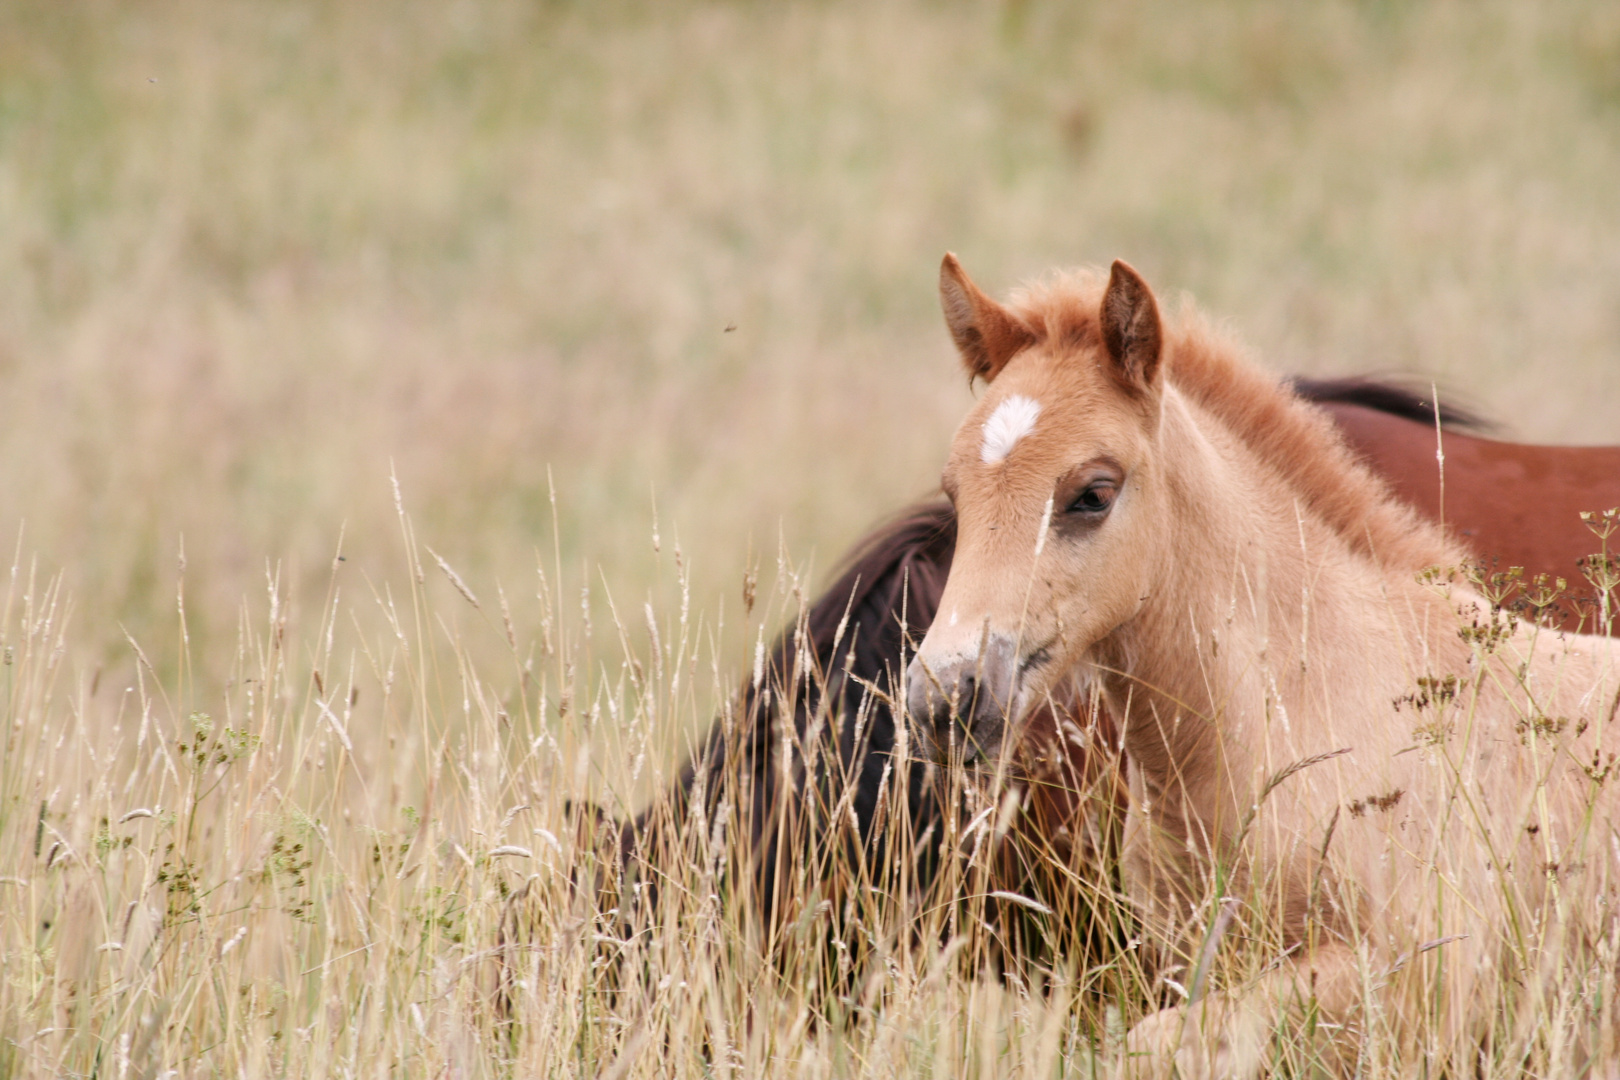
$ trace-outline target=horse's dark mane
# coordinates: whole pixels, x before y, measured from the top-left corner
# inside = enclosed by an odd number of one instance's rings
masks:
[[[831,646],[847,608],[852,616],[869,611],[891,615],[896,638],[902,618],[913,637],[919,638],[931,622],[943,591],[956,541],[956,523],[952,506],[942,499],[916,504],[869,534],[844,561],[840,574],[807,612],[807,638],[819,656]],[[894,664],[898,654],[876,654],[881,643],[891,636],[886,627],[867,626],[852,645],[854,669],[869,679],[886,664]],[[791,670],[792,640],[790,635],[777,646],[786,669]]]
[[[1342,404],[1359,406],[1400,418],[1433,425],[1436,421],[1436,406],[1429,398],[1435,394],[1431,387],[1423,387],[1414,379],[1394,377],[1373,378],[1363,377],[1315,378],[1297,376],[1287,380],[1297,395],[1316,404]],[[1438,404],[1439,422],[1444,426],[1479,432],[1489,432],[1496,426],[1474,410],[1442,401]]]
[[[880,859],[882,842],[871,831],[882,780],[902,722],[889,703],[903,699],[906,653],[925,634],[940,603],[956,540],[955,512],[947,502],[937,499],[915,505],[872,531],[843,563],[836,579],[773,644],[761,682],[744,688],[732,722],[718,720],[669,793],[624,827],[623,856],[657,860],[699,798],[707,815],[723,801],[736,803],[738,826],[756,872],[756,895],[767,917],[777,905],[778,860],[814,857],[809,851],[777,851],[782,834],[818,846],[819,836],[804,836],[804,829],[825,828],[826,812],[855,787],[849,803],[858,824],[857,847]],[[913,822],[920,830],[939,815],[923,777],[926,765],[894,761],[894,783],[904,787]],[[821,731],[810,778],[796,767],[793,790],[783,791],[776,749],[783,718],[790,718],[800,766],[811,730]],[[784,814],[795,823],[783,831],[776,823]],[[823,728],[813,723],[819,715],[830,719]]]

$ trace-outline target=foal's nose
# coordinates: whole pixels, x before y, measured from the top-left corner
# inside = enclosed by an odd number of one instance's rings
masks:
[[[953,742],[969,763],[976,758],[993,756],[1000,746],[1010,712],[1015,670],[1012,642],[992,636],[978,655],[945,657],[936,661],[921,653],[909,665],[907,702],[910,718],[930,757],[937,761],[944,761]]]

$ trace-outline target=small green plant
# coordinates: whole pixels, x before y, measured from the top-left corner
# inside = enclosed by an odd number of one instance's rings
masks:
[[[199,893],[199,866],[179,851],[172,841],[163,847],[163,858],[155,874],[155,881],[163,891],[166,902],[164,919],[166,927],[172,927],[177,923],[196,920],[203,913]]]
[[[295,919],[305,922],[312,922],[313,901],[309,894],[308,874],[314,862],[305,852],[304,844],[278,833],[273,840],[261,872],[261,879],[276,892],[280,908]]]

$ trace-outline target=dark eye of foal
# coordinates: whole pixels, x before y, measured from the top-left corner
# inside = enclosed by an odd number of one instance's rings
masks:
[[[1068,508],[1069,513],[1096,515],[1106,512],[1111,506],[1116,494],[1116,487],[1110,483],[1095,483],[1085,488]]]

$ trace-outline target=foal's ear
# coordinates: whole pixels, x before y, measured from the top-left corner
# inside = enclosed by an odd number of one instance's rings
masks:
[[[1152,386],[1157,376],[1162,349],[1162,335],[1158,309],[1151,289],[1136,271],[1123,261],[1116,260],[1112,265],[1109,282],[1101,304],[1100,317],[1103,340],[1116,369],[1116,374],[1130,389],[1144,390]]]
[[[968,278],[953,253],[946,253],[940,270],[940,294],[945,320],[970,376],[992,381],[1012,356],[1035,341],[1035,336],[1021,321],[984,293]]]

